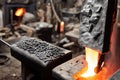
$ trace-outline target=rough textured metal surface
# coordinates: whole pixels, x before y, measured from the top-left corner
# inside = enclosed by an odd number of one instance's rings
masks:
[[[23,50],[24,54],[27,54],[28,56],[32,56],[31,55],[36,58],[40,60],[40,62],[44,63],[42,64],[47,64],[53,61],[58,58],[59,58],[67,53],[64,51],[70,52],[64,49],[53,45],[41,40],[34,38],[25,37],[23,38],[13,45],[16,47],[17,47],[17,49]]]
[[[80,55],[80,56],[74,58],[58,66],[53,69],[52,73],[53,77],[54,77],[58,80],[74,80],[72,77],[72,75],[79,71],[80,70],[85,66],[85,56],[84,55]]]
[[[109,80],[120,80],[120,69],[114,73]]]
[[[114,12],[112,8],[111,9],[111,10],[108,11],[108,9],[110,9],[109,4],[111,5],[112,1],[108,0],[86,0],[83,6],[82,6],[80,18],[80,33],[79,44],[85,46],[99,50],[103,52],[104,50],[105,52],[104,47],[104,46],[109,48],[109,44],[110,43],[106,44],[105,40],[107,40],[107,39],[104,38],[106,37],[108,38],[108,42],[110,41],[110,33],[109,33],[111,29],[112,23],[111,25],[112,21],[112,18],[110,18],[114,15],[110,12]],[[113,8],[114,6],[114,0],[113,2]],[[109,24],[109,25],[107,24],[108,22]],[[108,33],[105,32],[108,31]],[[108,20],[110,21],[107,21]]]

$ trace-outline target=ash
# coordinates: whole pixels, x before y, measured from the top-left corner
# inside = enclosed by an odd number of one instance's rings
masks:
[[[61,48],[53,45],[41,40],[33,38],[26,38],[24,39],[23,39],[17,42],[16,44],[18,48],[23,49],[23,50],[28,52],[29,54],[33,54],[43,62],[46,63],[50,62],[56,59],[57,58],[58,58],[64,55],[63,51],[65,50]]]

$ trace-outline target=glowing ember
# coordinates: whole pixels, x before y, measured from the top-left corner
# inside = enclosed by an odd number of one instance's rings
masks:
[[[64,32],[64,23],[63,20],[60,24],[60,32]]]
[[[85,48],[86,54],[87,67],[84,68],[73,75],[73,77],[75,80],[88,80],[89,77],[89,80],[94,80],[93,77],[94,79],[94,77],[96,74],[94,71],[96,67],[97,66],[99,53],[96,51],[89,48]],[[82,78],[83,79],[81,79],[81,78]],[[91,79],[91,78],[92,78],[92,79]]]
[[[18,8],[15,13],[16,16],[23,16],[24,15],[26,11],[25,8]]]

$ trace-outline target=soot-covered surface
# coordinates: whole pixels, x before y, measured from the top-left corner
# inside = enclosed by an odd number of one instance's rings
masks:
[[[29,57],[33,58],[34,61],[34,59],[40,62],[44,65],[46,65],[58,58],[61,58],[59,57],[63,56],[69,52],[71,51],[69,51],[64,49],[57,46],[55,46],[46,42],[35,38],[24,37],[18,41],[18,42],[12,45],[18,49],[22,50],[24,53],[23,54],[27,55]]]
[[[113,10],[113,9],[115,5],[115,1],[105,0],[87,0],[83,3],[85,4],[82,6],[80,18],[80,33],[79,44],[85,46],[95,49],[99,50],[103,52],[108,50],[109,46],[110,37],[112,24],[113,22],[112,23],[113,19],[112,21],[113,14],[115,10]],[[112,7],[111,5],[112,3]]]

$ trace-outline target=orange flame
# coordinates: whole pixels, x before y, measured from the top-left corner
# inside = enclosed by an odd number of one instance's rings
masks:
[[[18,8],[15,13],[16,16],[23,16],[24,15],[26,11],[25,8]]]
[[[73,78],[76,80],[88,80],[88,79],[91,80],[93,79],[89,79],[95,76],[96,74],[94,71],[96,67],[97,66],[99,53],[98,52],[94,50],[89,48],[85,48],[86,54],[87,67],[84,68],[73,75]],[[85,78],[86,78],[86,79],[85,79]]]
[[[95,73],[94,70],[97,65],[98,61],[98,54],[99,56],[98,52],[89,48],[85,48],[86,54],[86,60],[88,63],[88,68],[87,72],[86,72],[80,76],[85,77],[93,76],[97,73]]]

